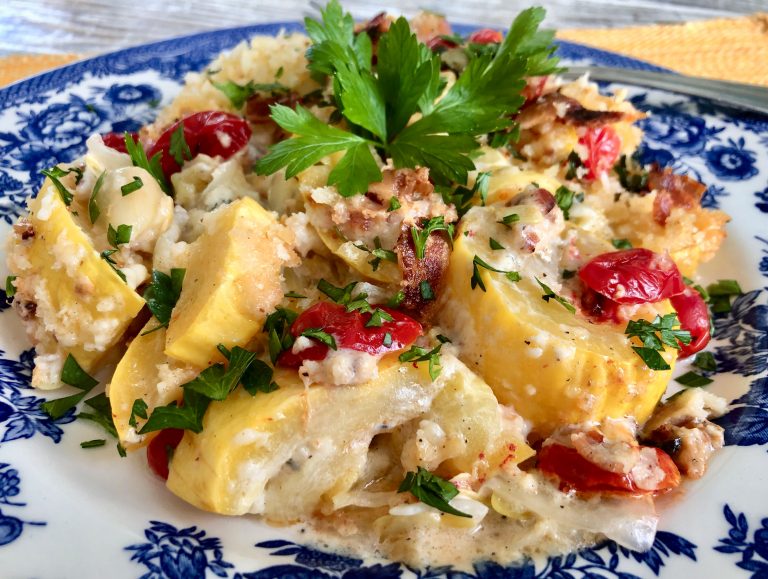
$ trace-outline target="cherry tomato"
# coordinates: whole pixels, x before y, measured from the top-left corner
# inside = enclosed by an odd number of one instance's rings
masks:
[[[692,339],[689,344],[681,344],[680,359],[690,356],[703,349],[710,341],[711,333],[709,313],[707,305],[699,293],[687,286],[683,292],[670,298],[671,305],[677,312],[681,328],[690,332]]]
[[[620,304],[632,304],[653,303],[681,293],[685,288],[682,277],[676,265],[668,256],[655,253],[645,248],[634,248],[599,255],[591,260],[579,270],[579,277],[587,286],[602,295]]]
[[[468,38],[468,43],[483,44],[490,44],[501,43],[503,39],[503,35],[499,31],[488,28],[484,28],[473,32]]]
[[[169,472],[169,459],[172,452],[179,444],[184,434],[184,430],[171,428],[162,430],[152,439],[147,448],[147,458],[148,464],[152,471],[165,480],[167,480]]]
[[[588,287],[583,287],[581,295],[581,308],[586,315],[598,322],[604,322],[611,321],[616,323],[620,323],[624,321],[619,312],[620,304],[600,294]]]
[[[296,337],[306,330],[312,328],[318,328],[333,336],[338,347],[360,351],[375,355],[404,349],[414,342],[422,333],[422,326],[418,322],[399,311],[387,308],[380,308],[392,316],[393,321],[384,321],[380,327],[365,327],[371,318],[371,314],[364,314],[358,311],[348,312],[344,306],[327,302],[319,302],[302,313],[291,326],[291,334]],[[298,367],[306,360],[323,360],[327,354],[330,347],[318,342],[295,354],[290,351],[283,352],[278,361],[283,366]],[[387,345],[383,344],[387,333],[391,336],[391,342]]]
[[[123,153],[128,153],[125,144],[125,138],[124,133],[111,132],[104,135],[102,137],[104,144],[109,147]],[[129,133],[135,142],[138,138],[138,133],[133,132]]]
[[[669,455],[660,449],[654,448],[658,464],[665,474],[664,478],[652,489],[642,489],[637,486],[631,474],[616,473],[605,470],[580,455],[577,450],[560,444],[550,444],[542,447],[538,455],[538,468],[544,473],[558,477],[564,487],[568,487],[583,492],[613,492],[637,494],[655,494],[670,490],[679,485],[681,476],[678,469]]]
[[[620,140],[614,129],[609,126],[604,126],[600,127],[588,127],[584,135],[579,139],[579,143],[587,147],[588,152],[587,157],[583,162],[585,167],[588,171],[585,177],[588,180],[593,180],[599,178],[601,174],[613,167],[618,157],[621,144]]]
[[[251,130],[246,121],[237,115],[216,111],[206,111],[192,114],[166,128],[155,143],[147,150],[147,157],[152,158],[157,152],[162,152],[161,165],[167,179],[181,168],[170,151],[172,135],[183,122],[184,137],[191,154],[190,158],[194,158],[199,154],[205,154],[213,157],[218,156],[228,159],[244,147],[249,141],[251,134]]]

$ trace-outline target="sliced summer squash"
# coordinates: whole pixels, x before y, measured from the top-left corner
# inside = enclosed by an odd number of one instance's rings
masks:
[[[280,388],[270,393],[252,396],[239,387],[223,402],[213,402],[207,410],[201,434],[186,432],[171,461],[168,488],[182,499],[204,510],[230,515],[258,513],[275,522],[289,522],[308,517],[326,500],[351,488],[364,471],[369,445],[374,436],[388,431],[428,410],[441,383],[431,381],[425,362],[417,368],[390,359],[382,361],[378,377],[367,383],[355,386],[305,388],[295,370],[278,370],[274,377]]]
[[[35,316],[45,331],[38,332],[37,355],[58,355],[63,360],[69,354],[73,355],[82,368],[90,373],[104,355],[118,340],[144,304],[144,300],[128,286],[99,254],[90,239],[77,223],[51,181],[47,178],[39,193],[29,204],[29,224],[32,235],[27,239],[23,238],[10,250],[13,274],[17,276],[16,284],[24,298],[33,300],[36,306]],[[36,369],[32,382],[35,387],[46,389],[59,388],[58,377]]]
[[[464,361],[487,381],[501,403],[510,405],[529,422],[542,436],[561,426],[614,417],[632,416],[642,423],[647,419],[666,388],[672,371],[651,371],[632,349],[632,345],[623,333],[624,327],[613,324],[595,324],[580,316],[571,313],[554,300],[544,301],[542,289],[532,276],[521,270],[520,282],[511,282],[502,275],[482,269],[481,274],[487,290],[471,289],[474,255],[492,261],[486,237],[480,235],[467,237],[458,231],[448,273],[445,299],[463,306],[442,308],[440,322],[458,337]],[[674,362],[675,354],[667,349],[663,356],[671,366]],[[670,312],[668,303],[658,305]]]
[[[121,443],[126,450],[133,450],[146,445],[156,433],[154,432],[143,435],[136,434],[145,421],[137,417],[137,424],[135,428],[129,424],[134,401],[141,398],[147,405],[147,416],[157,407],[166,405],[175,400],[180,401],[182,397],[181,384],[193,378],[197,372],[195,368],[168,358],[164,352],[166,336],[165,328],[154,330],[158,325],[158,321],[152,318],[132,342],[117,366],[107,391],[111,406],[113,419]]]
[[[266,317],[283,298],[281,266],[293,256],[292,251],[276,234],[278,226],[275,218],[251,198],[242,198],[222,208],[207,218],[204,233],[193,243],[180,297],[173,311],[168,329],[165,354],[173,358],[200,367],[224,360],[217,350],[217,344],[245,346],[262,328]]]

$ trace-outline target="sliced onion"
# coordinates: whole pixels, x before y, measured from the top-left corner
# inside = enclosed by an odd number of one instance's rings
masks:
[[[615,497],[604,496],[585,499],[563,493],[547,481],[538,479],[533,475],[523,474],[511,477],[495,477],[487,482],[485,487],[508,503],[519,505],[546,520],[550,520],[567,527],[603,534],[608,538],[623,546],[636,551],[647,551],[652,547],[657,529],[658,517],[651,497]]]

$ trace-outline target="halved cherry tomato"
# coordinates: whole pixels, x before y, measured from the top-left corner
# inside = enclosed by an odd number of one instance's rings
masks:
[[[579,270],[579,277],[587,286],[602,295],[620,304],[632,304],[653,303],[682,293],[686,287],[676,265],[668,256],[655,253],[645,248],[633,248],[599,255],[591,260]]]
[[[598,322],[604,322],[611,321],[617,323],[625,322],[619,314],[620,304],[602,295],[588,287],[582,287],[581,300],[581,307],[583,312],[591,318]]]
[[[193,158],[200,154],[205,154],[213,157],[218,156],[228,159],[244,147],[248,142],[251,136],[251,130],[246,121],[241,117],[233,114],[217,111],[205,111],[192,114],[166,128],[155,143],[147,151],[148,158],[152,158],[157,152],[162,152],[161,165],[167,179],[181,168],[170,151],[172,135],[183,122],[184,137]]]
[[[687,286],[683,292],[670,298],[671,305],[677,312],[681,328],[690,332],[692,339],[689,344],[680,344],[681,348],[679,356],[680,359],[693,355],[703,349],[709,342],[711,338],[709,311],[707,305],[699,293]]]
[[[109,147],[123,153],[128,153],[125,144],[125,137],[124,133],[118,133],[112,132],[104,135],[102,137],[104,144]],[[134,141],[138,139],[138,133],[133,132],[129,133],[134,140]]]
[[[586,146],[588,153],[586,159],[583,159],[584,166],[587,170],[585,177],[588,180],[593,180],[599,178],[601,174],[605,172],[613,167],[618,157],[621,145],[620,140],[614,129],[610,126],[603,126],[601,127],[588,127],[584,135],[579,139],[579,143]]]
[[[440,53],[446,50],[458,47],[458,43],[445,36],[434,36],[426,42],[426,46],[432,50],[432,51]]]
[[[484,28],[471,33],[468,39],[468,43],[483,44],[490,44],[501,43],[503,39],[502,33],[496,30],[488,28]]]
[[[422,333],[422,327],[420,323],[399,311],[384,307],[380,308],[392,316],[393,321],[386,321],[379,327],[365,327],[371,318],[371,314],[364,314],[358,311],[348,312],[344,306],[328,302],[319,302],[302,313],[291,326],[291,333],[295,338],[310,328],[321,329],[334,337],[337,347],[360,351],[375,355],[404,349],[414,342]],[[291,351],[282,352],[277,363],[290,367],[298,367],[306,360],[323,360],[327,354],[330,347],[318,342],[295,354]],[[391,338],[391,343],[383,344],[388,333]]]
[[[626,474],[607,471],[580,455],[577,450],[560,444],[550,444],[542,447],[538,454],[538,468],[544,473],[558,477],[563,486],[583,492],[615,492],[637,494],[656,494],[670,490],[679,485],[681,476],[678,469],[669,455],[660,449],[654,448],[658,464],[665,474],[664,478],[651,489],[642,489],[637,486],[635,481],[630,473]]]
[[[152,471],[165,480],[167,480],[169,472],[169,459],[173,451],[179,444],[184,434],[184,430],[171,428],[162,430],[152,439],[147,448],[147,458],[148,464]]]

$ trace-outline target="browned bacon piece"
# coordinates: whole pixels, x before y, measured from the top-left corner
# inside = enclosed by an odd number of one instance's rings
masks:
[[[673,208],[680,207],[687,209],[693,209],[700,206],[701,200],[706,188],[703,184],[687,176],[674,174],[670,168],[661,169],[655,164],[649,173],[648,188],[657,192],[653,207],[653,218],[659,225],[665,225],[668,218]]]
[[[544,122],[558,120],[562,122],[579,126],[599,126],[620,121],[625,118],[625,113],[618,111],[596,111],[585,108],[577,101],[558,92],[553,92],[540,97],[523,108],[517,117],[517,121],[523,131]]]

